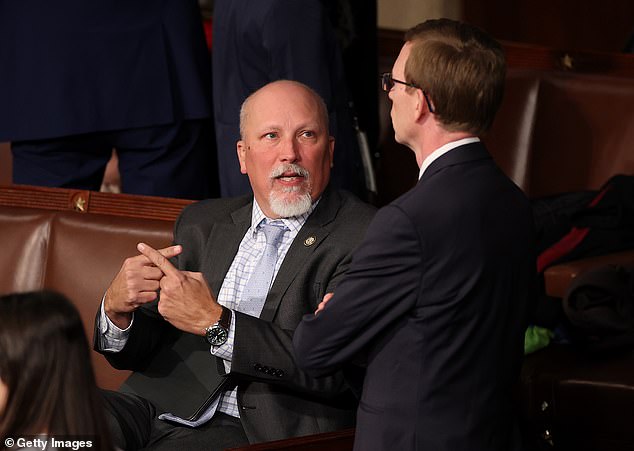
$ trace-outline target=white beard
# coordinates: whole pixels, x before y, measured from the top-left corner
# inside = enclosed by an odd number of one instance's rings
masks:
[[[305,177],[305,182],[301,186],[282,188],[281,191],[272,190],[269,195],[269,204],[271,209],[274,214],[284,218],[299,216],[309,211],[312,204],[310,175],[307,170],[298,165],[292,164],[284,164],[279,166],[272,171],[270,177],[274,179],[287,171],[293,171]]]
[[[309,211],[312,204],[312,199],[308,189],[305,193],[294,196],[293,197],[292,201],[284,196],[280,196],[279,193],[273,192],[270,193],[269,200],[270,207],[275,215],[285,218],[299,216]],[[287,188],[284,192],[288,193],[290,192],[303,190],[304,187]]]

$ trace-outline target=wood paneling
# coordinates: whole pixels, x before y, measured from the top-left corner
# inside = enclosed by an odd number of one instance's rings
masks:
[[[124,194],[106,193],[82,190],[59,188],[39,187],[27,185],[0,185],[0,205],[16,207],[41,208],[49,210],[62,211],[76,211],[80,213],[88,213],[174,221],[184,207],[192,203],[193,201],[180,199]]]
[[[463,19],[482,28],[498,39],[529,43],[559,48],[583,49],[612,52],[621,52],[634,28],[634,2],[630,0],[613,0],[607,1],[581,0],[463,0]]]

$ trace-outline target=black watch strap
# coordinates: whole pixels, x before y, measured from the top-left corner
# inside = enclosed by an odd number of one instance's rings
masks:
[[[221,306],[222,310],[219,320],[205,329],[205,338],[207,342],[213,346],[219,346],[225,344],[228,338],[229,329],[231,318],[231,310]]]
[[[220,318],[218,322],[219,325],[228,330],[229,330],[231,318],[231,310],[223,306],[221,306],[222,310]]]

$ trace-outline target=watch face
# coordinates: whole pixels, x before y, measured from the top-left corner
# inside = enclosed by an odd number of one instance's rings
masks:
[[[206,336],[207,340],[211,345],[218,346],[223,344],[227,341],[228,335],[228,331],[220,325],[216,324],[207,330]]]

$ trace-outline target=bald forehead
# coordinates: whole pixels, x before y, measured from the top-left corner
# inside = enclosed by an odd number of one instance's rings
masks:
[[[240,130],[242,138],[244,139],[246,128],[249,124],[249,118],[260,115],[253,114],[264,110],[269,111],[276,108],[282,109],[289,108],[300,105],[306,105],[307,109],[314,112],[315,120],[325,127],[328,131],[328,114],[327,109],[323,100],[315,91],[299,82],[284,80],[271,83],[265,86],[252,94],[243,102],[240,114]]]
[[[271,103],[272,102],[280,104],[301,103],[308,103],[315,104],[317,101],[313,92],[302,86],[294,83],[286,82],[288,83],[277,83],[266,86],[254,94],[253,105],[257,105],[261,102]]]

